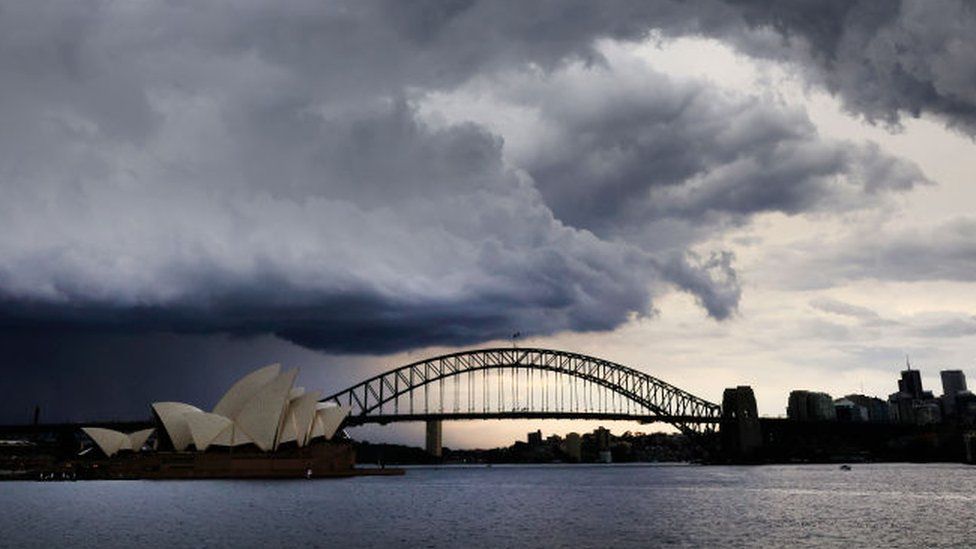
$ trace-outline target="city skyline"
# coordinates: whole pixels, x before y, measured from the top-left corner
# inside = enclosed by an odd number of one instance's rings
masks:
[[[50,11],[29,3],[6,5],[0,18],[0,110],[6,122],[0,130],[0,374],[4,376],[0,423],[26,422],[38,404],[45,420],[138,418],[148,401],[212,402],[228,382],[273,361],[302,369],[300,384],[333,392],[396,366],[449,351],[512,344],[570,350],[629,365],[716,403],[727,386],[752,385],[762,415],[782,416],[791,389],[887,396],[907,354],[927,387],[940,387],[939,369],[976,376],[976,231],[974,58],[971,39],[976,15],[965,2],[802,3],[802,18],[773,4],[697,0],[690,2],[409,5],[378,2],[191,10],[172,5],[66,4]],[[492,446],[536,428],[535,422],[454,422],[444,429],[445,446]],[[363,430],[367,438],[417,444],[423,427]],[[543,422],[543,431],[588,432],[597,424]]]

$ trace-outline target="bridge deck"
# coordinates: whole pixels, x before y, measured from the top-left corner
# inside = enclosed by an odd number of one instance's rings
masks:
[[[382,414],[349,416],[345,422],[346,426],[355,426],[367,424],[386,424],[398,422],[418,422],[434,420],[453,421],[457,420],[516,419],[594,420],[617,421],[634,421],[646,424],[658,422],[666,422],[670,423],[679,422],[699,424],[715,424],[719,423],[719,418],[691,416],[638,415],[623,413],[580,412],[551,412],[514,411],[510,412],[490,412],[486,413],[472,412],[453,412],[410,414]]]

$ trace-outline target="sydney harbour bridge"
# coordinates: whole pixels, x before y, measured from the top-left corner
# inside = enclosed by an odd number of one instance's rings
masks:
[[[427,425],[427,451],[440,455],[442,421],[485,419],[562,419],[629,420],[643,423],[666,422],[694,440],[711,439],[723,418],[722,407],[636,369],[595,357],[563,351],[535,348],[490,348],[453,353],[422,360],[387,371],[327,397],[322,400],[350,406],[352,411],[346,422],[347,426],[424,421]]]

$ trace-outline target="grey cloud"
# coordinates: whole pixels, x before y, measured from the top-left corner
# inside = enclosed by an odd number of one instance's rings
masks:
[[[952,312],[927,312],[888,318],[869,308],[826,297],[819,297],[810,302],[811,307],[820,311],[857,320],[861,328],[882,328],[903,340],[910,338],[952,338],[976,335],[976,317]]]
[[[949,338],[966,337],[976,335],[976,320],[973,316],[951,315],[949,317],[929,318],[913,331],[918,336],[932,338]]]
[[[679,257],[674,257],[664,265],[664,271],[671,282],[695,296],[700,304],[708,311],[709,315],[717,319],[726,319],[736,311],[741,294],[741,287],[736,273],[732,266],[734,257],[730,252],[714,253],[708,258],[703,260],[695,254],[689,253]]]
[[[795,281],[812,286],[832,285],[839,281],[871,279],[912,282],[931,280],[970,282],[976,279],[976,218],[961,217],[923,228],[910,226],[880,228],[872,233],[858,234],[856,238],[829,245],[818,244],[816,251],[811,250],[807,261],[802,261]]]
[[[894,125],[904,116],[934,115],[970,135],[976,134],[976,32],[976,10],[971,3],[960,0],[904,0],[887,2],[798,0],[789,2],[762,0],[731,0],[751,26],[775,29],[793,48],[770,48],[768,43],[757,46],[755,40],[729,26],[711,28],[707,31],[741,44],[746,52],[794,60],[807,67],[813,78],[841,97],[846,107],[871,119]]]
[[[502,165],[498,138],[469,123],[435,131],[415,121],[409,107],[399,103],[351,121],[324,118],[296,185],[244,184],[232,179],[234,166],[222,164],[204,169],[205,181],[149,180],[147,185],[83,179],[80,190],[48,205],[36,188],[12,186],[24,199],[0,206],[6,229],[0,243],[1,322],[8,326],[74,325],[96,329],[210,331],[257,334],[269,332],[312,347],[344,351],[381,352],[436,343],[462,344],[506,336],[516,330],[531,333],[611,329],[633,313],[646,314],[651,306],[650,286],[662,277],[652,257],[626,244],[605,241],[556,221],[528,180]],[[295,156],[268,152],[263,161],[273,163]],[[150,166],[135,164],[136,173],[153,173]],[[206,149],[188,163],[205,163]],[[245,166],[256,160],[237,153]],[[169,184],[163,196],[153,186]],[[29,215],[22,207],[32,201]]]
[[[568,57],[598,61],[592,42],[599,36],[638,38],[648,31],[641,18],[619,17],[624,12],[650,12],[620,4],[607,13],[587,2],[513,9],[495,3],[436,5],[414,11],[399,3],[295,4],[285,8],[226,3],[199,10],[177,4],[121,5],[94,1],[40,7],[23,4],[4,6],[0,25],[0,68],[6,88],[0,104],[0,160],[4,200],[0,205],[0,321],[7,329],[71,327],[91,330],[273,333],[315,348],[375,353],[433,343],[460,344],[502,337],[515,330],[531,333],[612,329],[633,314],[648,314],[655,289],[668,282],[699,295],[709,311],[723,317],[735,302],[717,300],[704,272],[714,266],[687,264],[677,276],[662,268],[658,259],[628,242],[606,240],[557,220],[528,175],[503,163],[501,138],[472,123],[433,129],[417,122],[411,103],[418,93],[456,85],[480,71],[517,66],[554,67]]]
[[[883,153],[874,145],[822,138],[805,113],[773,101],[730,93],[702,80],[677,81],[635,61],[628,59],[605,65],[570,64],[550,74],[522,73],[502,77],[467,92],[472,95],[494,95],[500,104],[513,104],[537,113],[545,129],[526,151],[514,153],[518,162],[531,173],[547,202],[562,221],[608,236],[670,219],[685,220],[698,226],[744,220],[757,213],[780,212],[791,214],[828,210],[837,211],[876,205],[881,194],[930,183],[915,164]]]
[[[762,211],[798,212],[888,188],[908,188],[922,178],[915,168],[872,152],[819,141],[801,114],[742,100],[728,100],[695,84],[671,85],[658,77],[663,91],[644,98],[638,89],[621,105],[600,103],[584,113],[558,103],[561,89],[536,98],[565,134],[565,151],[516,167],[505,163],[503,138],[472,122],[435,128],[418,121],[414,106],[429,92],[455,89],[477,75],[527,70],[551,74],[571,63],[595,67],[606,63],[595,46],[596,38],[641,39],[654,27],[678,34],[719,27],[733,9],[709,2],[436,3],[419,8],[399,2],[293,3],[286,7],[219,3],[202,8],[175,3],[129,5],[99,2],[0,7],[0,118],[0,322],[5,328],[86,327],[93,330],[273,333],[315,348],[378,352],[431,343],[459,344],[523,333],[612,329],[634,314],[648,314],[662,284],[689,291],[715,319],[734,315],[741,291],[728,253],[701,259],[683,250],[690,241],[657,231],[667,255],[594,221],[616,218],[623,228],[643,217],[692,219],[710,212],[743,217]],[[773,162],[785,166],[782,173],[765,174]],[[649,189],[664,189],[665,194],[647,199]]]
[[[811,301],[810,305],[814,308],[821,311],[855,319],[867,326],[892,326],[898,323],[884,318],[872,309],[825,297],[821,297]]]
[[[802,319],[797,326],[798,330],[804,337],[824,340],[832,342],[849,342],[854,340],[855,331],[846,326],[816,318]]]

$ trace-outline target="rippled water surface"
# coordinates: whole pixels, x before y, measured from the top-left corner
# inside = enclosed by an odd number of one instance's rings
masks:
[[[15,547],[111,546],[164,546],[495,547],[802,546],[976,546],[976,466],[891,464],[854,466],[851,472],[833,466],[704,467],[700,466],[566,466],[410,469],[406,476],[306,481],[0,482],[0,545]]]

